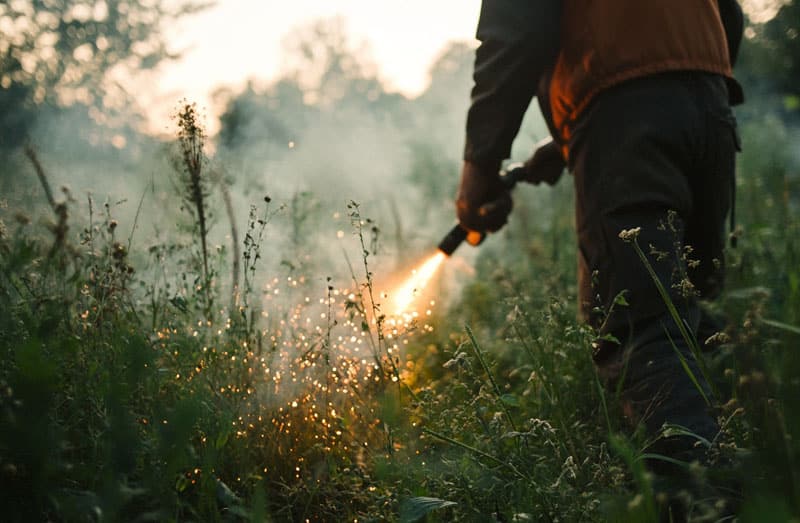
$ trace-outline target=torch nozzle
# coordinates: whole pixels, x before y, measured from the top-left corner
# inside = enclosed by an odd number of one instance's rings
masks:
[[[447,256],[451,256],[461,243],[467,238],[468,232],[457,223],[445,236],[438,245],[438,249]]]

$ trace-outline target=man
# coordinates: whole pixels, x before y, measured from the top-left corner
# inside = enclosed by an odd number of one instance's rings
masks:
[[[528,181],[555,183],[566,165],[574,174],[579,262],[579,295],[581,315],[599,331],[593,355],[599,372],[612,390],[620,389],[626,413],[645,426],[648,436],[657,437],[665,423],[684,426],[705,441],[713,440],[719,428],[709,409],[710,389],[684,335],[698,339],[704,318],[697,299],[716,297],[722,286],[725,221],[734,198],[734,157],[739,145],[730,105],[741,102],[743,94],[731,74],[742,31],[742,13],[735,0],[486,0],[481,9],[471,105],[468,113],[465,154],[457,202],[458,218],[464,229],[493,232],[504,226],[513,202],[497,175],[532,98],[536,95],[554,141],[538,150],[525,165]],[[684,462],[702,458],[692,437],[661,438],[650,450]],[[675,321],[647,268],[649,264],[687,328]],[[651,471],[668,474],[666,462],[650,461]],[[634,238],[648,259],[644,264],[631,243]]]

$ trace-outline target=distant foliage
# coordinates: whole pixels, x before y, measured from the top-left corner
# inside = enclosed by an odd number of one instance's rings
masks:
[[[757,96],[773,96],[773,105],[782,112],[795,118],[800,114],[800,0],[787,0],[780,9],[775,17],[762,24],[751,24],[746,30],[737,74],[744,83],[749,102],[753,102]]]
[[[204,7],[202,2],[188,1],[167,4],[163,1],[145,2],[122,0],[38,0],[4,2],[0,3],[0,77],[0,153],[25,140],[40,107],[47,105],[54,107],[65,107],[77,104],[98,108],[106,112],[123,110],[129,102],[125,88],[118,83],[106,81],[112,69],[121,69],[131,72],[151,68],[170,56],[165,46],[163,24]]]

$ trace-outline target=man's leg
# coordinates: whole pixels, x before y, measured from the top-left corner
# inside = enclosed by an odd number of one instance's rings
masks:
[[[688,228],[697,215],[695,190],[707,152],[706,124],[708,120],[695,76],[688,74],[677,74],[631,82],[601,95],[584,117],[572,143],[571,161],[575,175],[578,236],[582,277],[581,299],[583,311],[600,333],[615,336],[621,343],[599,342],[595,356],[599,372],[613,385],[620,384],[624,400],[636,420],[643,422],[649,436],[656,437],[665,423],[684,426],[702,438],[713,439],[718,425],[708,410],[711,393],[689,346],[663,300],[648,269],[631,244],[619,239],[619,231],[641,227],[637,242],[654,274],[688,327],[689,337],[696,336],[700,313],[686,261],[687,243],[697,228]],[[691,437],[660,440],[656,450],[677,459],[697,457]],[[615,305],[615,297],[624,291],[629,306]],[[652,469],[660,468],[658,463],[650,463]]]

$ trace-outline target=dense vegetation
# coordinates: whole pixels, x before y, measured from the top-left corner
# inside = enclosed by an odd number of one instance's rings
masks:
[[[519,187],[511,224],[479,248],[450,260],[411,316],[392,308],[395,288],[449,227],[472,57],[469,47],[454,43],[433,67],[429,90],[414,100],[391,94],[350,49],[339,24],[323,21],[298,36],[296,69],[274,84],[229,94],[213,157],[196,107],[179,104],[173,144],[135,135],[134,128],[95,117],[105,112],[92,98],[70,104],[35,98],[37,74],[22,75],[19,59],[0,62],[15,83],[1,84],[0,103],[25,94],[25,104],[4,104],[3,126],[0,217],[0,518],[6,521],[417,521],[653,521],[661,492],[641,465],[648,443],[625,422],[614,395],[603,391],[590,361],[593,332],[575,320],[574,246],[570,179],[553,188]],[[739,246],[729,252],[728,290],[712,308],[725,322],[725,329],[702,346],[716,392],[722,434],[710,444],[711,467],[690,470],[703,495],[692,500],[696,521],[715,521],[736,510],[743,521],[785,521],[800,517],[800,306],[800,167],[796,65],[797,2],[790,2],[771,23],[751,28],[740,67],[752,97],[739,113],[745,147],[739,165],[737,218]],[[514,155],[521,159],[545,130],[534,114],[526,122]],[[96,134],[126,136],[124,143],[88,142]],[[98,76],[106,62],[97,58],[82,82]],[[111,39],[113,52],[127,54],[126,39]],[[95,186],[88,195],[68,187]]]

